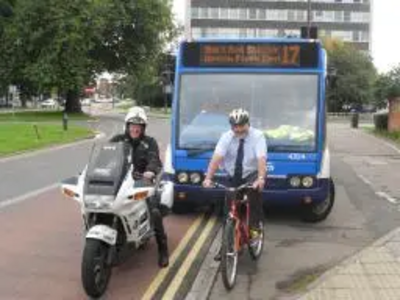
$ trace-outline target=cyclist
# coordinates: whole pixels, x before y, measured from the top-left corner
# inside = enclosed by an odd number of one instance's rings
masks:
[[[261,193],[265,185],[266,169],[267,147],[265,136],[261,131],[250,126],[250,119],[249,114],[246,110],[239,108],[232,111],[229,116],[229,121],[232,129],[222,135],[217,145],[210,163],[208,169],[203,185],[206,189],[213,186],[212,181],[214,175],[221,164],[223,168],[228,174],[228,184],[233,187],[237,187],[247,182],[253,182],[253,189],[248,195],[250,203],[250,239],[256,239],[259,234],[259,225],[260,221],[263,216],[263,210],[261,197]],[[216,262],[221,259],[221,250],[215,257]],[[225,216],[229,208],[225,204],[224,211]]]

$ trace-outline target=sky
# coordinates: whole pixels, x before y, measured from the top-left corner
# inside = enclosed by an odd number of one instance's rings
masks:
[[[400,0],[370,0],[373,4],[373,8],[372,41],[372,54],[375,66],[376,66],[379,72],[387,72],[392,68],[400,64]],[[184,24],[185,2],[187,0],[174,0],[174,13],[177,20],[180,24]]]

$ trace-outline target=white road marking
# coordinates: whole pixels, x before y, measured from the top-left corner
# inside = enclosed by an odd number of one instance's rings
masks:
[[[358,174],[358,177],[365,183],[370,186],[372,186],[372,182],[362,175],[360,174]]]
[[[378,196],[383,198],[389,202],[393,204],[398,204],[398,200],[392,197],[386,193],[381,191],[377,192],[376,191],[376,195],[378,195]]]
[[[34,191],[25,194],[20,196],[5,200],[0,202],[0,210],[12,205],[23,202],[31,198],[39,195],[61,186],[61,183],[56,183]],[[61,190],[60,193],[61,195]]]

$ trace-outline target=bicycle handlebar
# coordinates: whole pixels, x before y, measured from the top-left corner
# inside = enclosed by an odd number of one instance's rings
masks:
[[[219,188],[228,189],[226,190],[232,189],[237,191],[241,191],[241,190],[249,188],[253,188],[251,183],[247,183],[243,184],[238,187],[228,187],[222,184],[215,182],[214,185],[214,187]]]

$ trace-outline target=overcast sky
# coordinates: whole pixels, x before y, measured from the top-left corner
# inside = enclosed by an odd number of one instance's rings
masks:
[[[399,32],[400,28],[400,0],[370,0],[373,1],[373,16],[372,39],[372,53],[375,64],[379,71],[384,72],[397,65],[400,64],[400,36]],[[184,16],[184,11],[185,7],[183,3],[187,0],[174,0],[174,10],[176,17],[182,25],[183,24]]]

